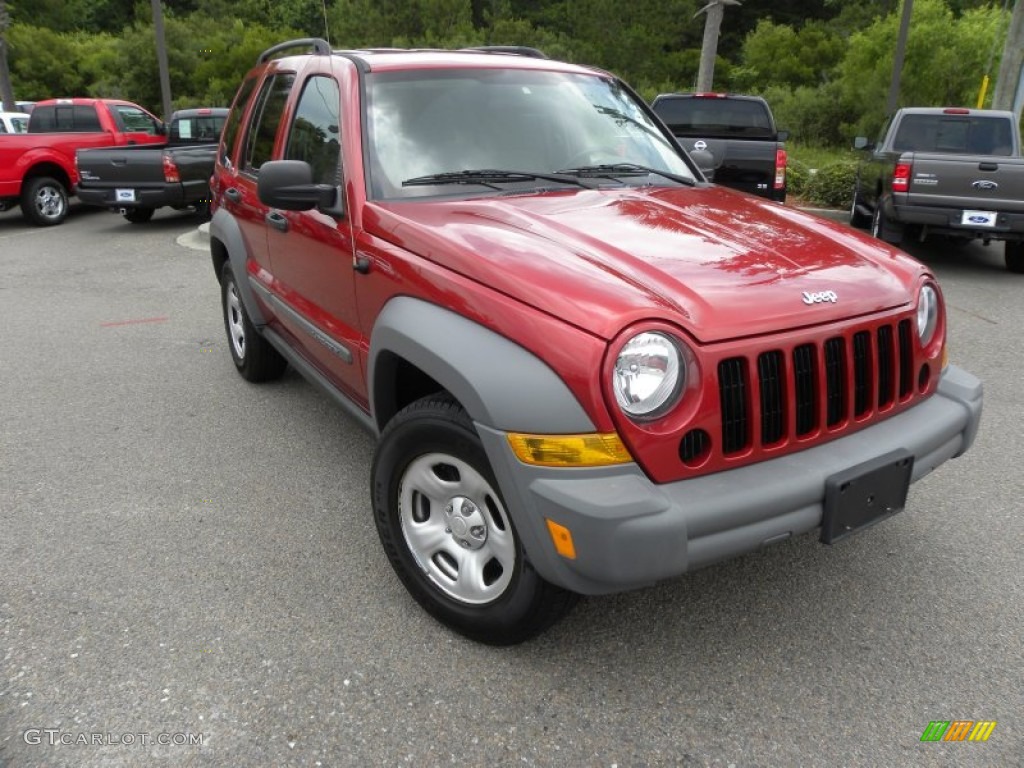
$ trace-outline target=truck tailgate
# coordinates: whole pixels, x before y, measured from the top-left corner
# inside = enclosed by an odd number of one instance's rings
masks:
[[[683,137],[677,136],[678,140],[687,151],[704,148],[711,153],[715,160],[714,183],[733,187],[747,192],[764,195],[774,185],[777,143],[773,141]]]
[[[77,153],[77,162],[82,182],[94,186],[114,185],[119,184],[141,185],[149,183],[164,184],[163,147],[127,146],[124,147],[84,150]]]
[[[943,154],[907,153],[900,158],[900,162],[910,162],[912,166],[908,200],[911,205],[953,207],[986,211],[1024,212],[1024,159],[1019,158],[988,156],[958,156]]]

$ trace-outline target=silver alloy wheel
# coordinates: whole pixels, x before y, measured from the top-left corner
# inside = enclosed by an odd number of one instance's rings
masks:
[[[236,356],[240,361],[245,359],[245,335],[243,311],[236,284],[232,281],[228,284],[226,292],[226,315],[230,338]]]
[[[34,201],[35,206],[40,215],[48,219],[53,219],[61,217],[65,212],[66,200],[61,190],[52,184],[47,184],[42,186],[37,190]]]
[[[399,519],[406,545],[424,574],[444,593],[458,602],[470,605],[481,605],[498,599],[509,586],[514,572],[516,553],[514,533],[501,501],[486,479],[468,463],[448,454],[432,453],[418,457],[405,468],[399,483]]]

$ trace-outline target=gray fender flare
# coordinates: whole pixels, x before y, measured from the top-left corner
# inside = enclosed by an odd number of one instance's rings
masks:
[[[209,233],[212,240],[219,241],[226,249],[241,297],[250,320],[255,327],[262,327],[266,325],[266,320],[259,308],[249,281],[246,265],[248,254],[245,242],[237,222],[237,220],[221,206],[211,218]],[[216,253],[214,253],[215,267],[216,268]],[[220,279],[219,272],[216,278]]]
[[[498,430],[545,434],[589,433],[595,431],[593,423],[571,391],[556,373],[537,356],[505,337],[463,316],[425,301],[408,297],[397,297],[388,302],[378,316],[372,332],[368,368],[372,414],[378,419],[376,372],[383,355],[390,353],[411,363],[441,385],[459,401],[474,421]]]

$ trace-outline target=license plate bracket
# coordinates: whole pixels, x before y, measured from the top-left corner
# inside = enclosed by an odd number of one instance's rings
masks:
[[[821,533],[821,542],[831,544],[849,535],[896,514],[905,507],[912,473],[914,457],[910,452],[901,449],[848,469],[827,478]]]

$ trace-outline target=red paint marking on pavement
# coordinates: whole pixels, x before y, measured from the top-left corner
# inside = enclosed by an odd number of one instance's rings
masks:
[[[146,318],[101,323],[99,327],[113,327],[137,324],[155,323],[164,322],[170,319],[165,316],[160,317]]]

